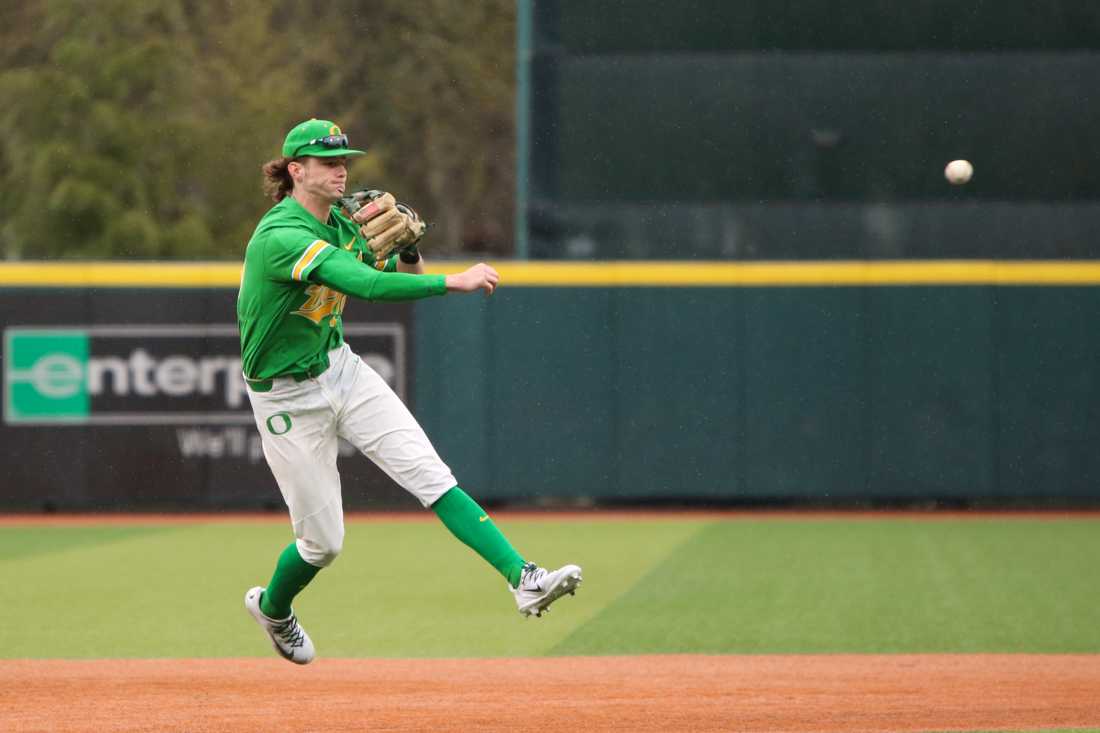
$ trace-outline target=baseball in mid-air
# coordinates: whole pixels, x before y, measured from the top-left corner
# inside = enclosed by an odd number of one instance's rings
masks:
[[[956,185],[961,185],[967,183],[971,178],[973,174],[973,165],[967,160],[960,159],[951,161],[945,168],[944,174],[949,183]]]

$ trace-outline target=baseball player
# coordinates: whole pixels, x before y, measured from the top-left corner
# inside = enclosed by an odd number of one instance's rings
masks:
[[[293,663],[306,664],[314,658],[314,646],[290,607],[293,598],[340,553],[344,534],[340,476],[337,471],[338,437],[350,442],[425,506],[432,508],[447,528],[506,578],[521,614],[541,616],[556,599],[575,591],[582,579],[580,566],[567,565],[551,572],[523,559],[499,530],[485,511],[462,489],[413,416],[382,378],[349,349],[342,336],[343,311],[348,296],[374,301],[405,301],[454,293],[493,292],[500,280],[497,271],[483,263],[453,275],[427,275],[417,245],[426,228],[414,211],[379,191],[357,197],[350,217],[337,203],[346,195],[347,159],[363,152],[349,148],[348,137],[331,121],[312,119],[295,126],[285,137],[281,157],[264,165],[265,189],[277,203],[260,221],[247,247],[237,305],[244,374],[264,453],[289,510],[295,540],[281,552],[268,586],[248,589],[244,605],[268,635],[277,653]]]

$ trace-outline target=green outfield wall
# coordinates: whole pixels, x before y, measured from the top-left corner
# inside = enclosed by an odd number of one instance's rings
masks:
[[[1100,349],[1092,332],[1100,312],[1100,263],[1089,261],[792,262],[790,263],[502,263],[503,286],[492,298],[451,296],[400,306],[350,305],[347,326],[364,323],[356,348],[373,350],[461,481],[486,500],[506,502],[671,500],[725,502],[947,501],[1093,503],[1100,499],[1097,366]],[[59,507],[144,506],[259,506],[273,502],[270,477],[251,443],[251,416],[216,369],[216,389],[175,406],[172,395],[92,395],[90,413],[44,422],[12,420],[5,402],[4,441],[10,448],[0,504],[29,506],[35,497],[52,496]],[[125,360],[139,347],[153,359],[195,348],[197,363],[222,364],[230,357],[237,264],[154,265],[93,263],[53,265],[0,264],[6,336],[25,338],[28,328],[86,327],[93,358]],[[349,456],[343,460],[346,502],[353,507],[402,505],[403,494],[381,485]],[[14,365],[6,351],[4,400],[13,395],[11,377],[26,383],[33,362]],[[453,261],[433,268],[453,273],[467,265]],[[56,393],[65,374],[52,373]]]
[[[490,301],[427,302],[416,305],[417,406],[421,419],[452,466],[492,498],[589,497],[598,500],[658,499],[851,501],[1100,499],[1096,370],[1100,352],[1089,330],[1100,307],[1100,290],[1090,287],[981,286],[747,287],[743,288],[521,288],[502,291]]]

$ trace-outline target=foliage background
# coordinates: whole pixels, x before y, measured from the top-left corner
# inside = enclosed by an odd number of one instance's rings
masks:
[[[368,155],[353,161],[351,185],[387,188],[414,205],[435,225],[428,248],[433,254],[510,253],[513,215],[515,10],[512,0],[485,0],[470,4],[439,0],[324,1],[200,0],[37,0],[0,4],[0,168],[0,257],[7,259],[68,258],[239,259],[257,219],[271,203],[262,193],[261,163],[278,156],[284,134],[297,122],[312,117],[334,119]]]

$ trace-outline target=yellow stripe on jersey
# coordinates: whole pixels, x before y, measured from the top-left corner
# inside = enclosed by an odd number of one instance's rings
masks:
[[[308,269],[314,260],[325,247],[331,245],[323,240],[316,240],[309,246],[293,267],[292,272],[292,279],[301,281],[303,272]]]

